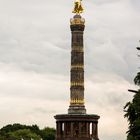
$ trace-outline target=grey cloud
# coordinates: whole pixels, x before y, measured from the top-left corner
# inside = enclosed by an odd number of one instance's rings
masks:
[[[100,5],[93,7],[94,12],[95,14],[97,11],[97,15],[92,18],[93,25],[92,27],[89,23],[90,21],[91,23],[91,16],[88,17],[88,24],[90,25],[90,30],[93,32],[88,32],[87,36],[86,36],[88,44],[86,44],[87,50],[90,50],[86,53],[88,54],[87,58],[87,62],[88,70],[92,70],[92,74],[96,70],[107,71],[114,72],[130,81],[136,70],[138,62],[138,60],[136,56],[136,49],[135,49],[138,43],[139,37],[138,33],[139,25],[140,19],[139,21],[138,15],[139,13],[134,9],[129,1],[119,1],[115,4],[107,5]],[[91,64],[93,67],[93,69],[90,68]],[[93,61],[88,61],[89,59]],[[90,13],[92,13],[91,10]]]
[[[50,100],[64,100],[68,98],[69,90],[68,84],[67,84],[69,79],[67,77],[63,76],[63,77],[58,75],[58,74],[53,75],[49,74],[41,74],[34,72],[30,71],[26,72],[24,70],[16,68],[15,65],[8,66],[4,64],[0,64],[0,70],[1,68],[0,75],[1,78],[0,83],[0,95],[1,97],[5,97],[16,98],[16,97],[24,99],[30,99],[35,98],[33,99]],[[59,94],[56,92],[61,91]],[[66,91],[68,91],[67,93],[66,95]],[[56,87],[58,88],[53,88]],[[7,87],[8,85],[8,89]]]
[[[108,4],[116,2],[117,4],[118,0],[95,0],[95,3],[98,4]],[[119,1],[120,1],[121,0],[119,0]]]
[[[17,121],[23,123],[36,123],[43,127],[45,124],[55,126],[55,121],[51,118],[55,115],[54,108],[55,108],[56,113],[62,113],[67,110],[69,102],[69,86],[70,52],[71,34],[69,26],[69,21],[72,16],[71,12],[73,7],[73,2],[64,0],[60,1],[36,0],[0,0],[0,82],[0,103],[1,125]],[[132,81],[137,69],[139,60],[136,55],[137,53],[136,49],[140,35],[139,30],[140,21],[139,0],[97,0],[95,1],[83,1],[85,8],[85,12],[82,16],[86,18],[85,41],[85,65],[86,88],[85,95],[89,112],[93,112],[101,114],[101,129],[100,136],[106,140],[111,139],[115,137],[121,140],[125,139],[125,132],[127,128],[127,122],[124,123],[123,115],[122,111],[124,104],[132,98],[132,95],[127,93],[127,88],[136,88],[132,85]],[[123,127],[119,128],[116,120],[119,118]],[[114,127],[114,130],[107,131],[106,126],[110,128]],[[14,107],[16,112],[10,112]],[[50,109],[46,108],[51,105]]]
[[[47,109],[37,108],[36,109],[35,107],[34,112],[37,112],[45,114],[53,114],[51,113],[55,114],[57,112],[54,110],[48,111]],[[49,106],[48,105],[48,107],[49,107]]]

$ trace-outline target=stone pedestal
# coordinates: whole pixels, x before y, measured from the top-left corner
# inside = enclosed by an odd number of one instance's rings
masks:
[[[99,140],[98,135],[98,119],[101,118],[97,115],[89,114],[64,114],[60,115],[56,115],[55,117],[56,121],[56,126],[57,130],[56,135],[56,140]]]

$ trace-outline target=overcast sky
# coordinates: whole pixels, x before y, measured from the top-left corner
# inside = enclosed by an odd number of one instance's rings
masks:
[[[35,124],[39,125],[42,128],[46,126],[55,127],[55,121],[53,117],[56,114],[67,113],[69,102],[70,56],[71,39],[70,24],[69,20],[74,16],[71,12],[73,8],[73,0],[1,0],[0,1],[0,127],[10,123]],[[87,112],[91,114],[97,114],[101,116],[99,123],[99,138],[103,140],[126,140],[127,122],[124,118],[123,106],[132,99],[133,94],[126,92],[130,88],[138,88],[133,85],[133,79],[138,70],[139,62],[137,55],[136,47],[139,45],[140,33],[140,0],[82,0],[86,12],[82,15],[86,21],[86,27],[84,36],[85,52],[85,96]]]

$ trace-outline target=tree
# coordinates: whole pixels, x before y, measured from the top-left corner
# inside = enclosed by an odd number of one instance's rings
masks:
[[[43,139],[44,140],[54,140],[55,138],[55,130],[56,129],[47,127],[45,128],[41,131],[41,135]]]
[[[134,80],[134,83],[139,86],[140,86],[140,72],[138,72]]]
[[[8,136],[9,134],[8,138],[11,138],[15,140],[21,140],[22,137],[24,140],[31,140],[32,137],[34,140],[39,140],[42,138],[40,136],[33,132],[29,129],[20,129],[18,130],[13,132],[9,132]]]
[[[140,140],[140,88],[137,91],[133,90],[128,90],[131,92],[135,93],[133,97],[133,98],[132,102],[128,102],[125,106],[124,109],[125,109],[124,111],[126,112],[124,116],[125,117],[126,117],[129,123],[129,130],[127,132],[127,140]],[[134,79],[134,83],[140,87],[140,72],[139,71]],[[139,48],[136,49],[140,50]]]
[[[14,125],[8,124],[10,125],[7,125],[0,129],[0,140],[21,140],[22,137],[25,140],[31,140],[31,138],[35,140],[40,140],[42,138],[44,140],[55,140],[55,130],[56,129],[47,127],[43,129],[38,129],[40,128],[36,125],[28,126],[29,125],[13,124]]]
[[[129,124],[129,129],[127,133],[128,133],[128,139],[126,140],[140,140],[140,90],[138,90],[138,91],[134,96],[132,102],[128,102],[124,108],[127,109],[126,112],[125,117],[127,117]]]

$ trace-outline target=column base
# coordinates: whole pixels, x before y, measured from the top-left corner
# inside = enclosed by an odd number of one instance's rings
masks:
[[[56,115],[55,117],[57,124],[57,128],[56,139],[54,140],[99,140],[98,135],[98,126],[97,128],[99,116],[94,114],[59,114],[61,115]],[[97,127],[93,127],[94,124]]]
[[[86,111],[85,106],[74,106],[70,105],[68,110],[68,114],[86,114]]]

